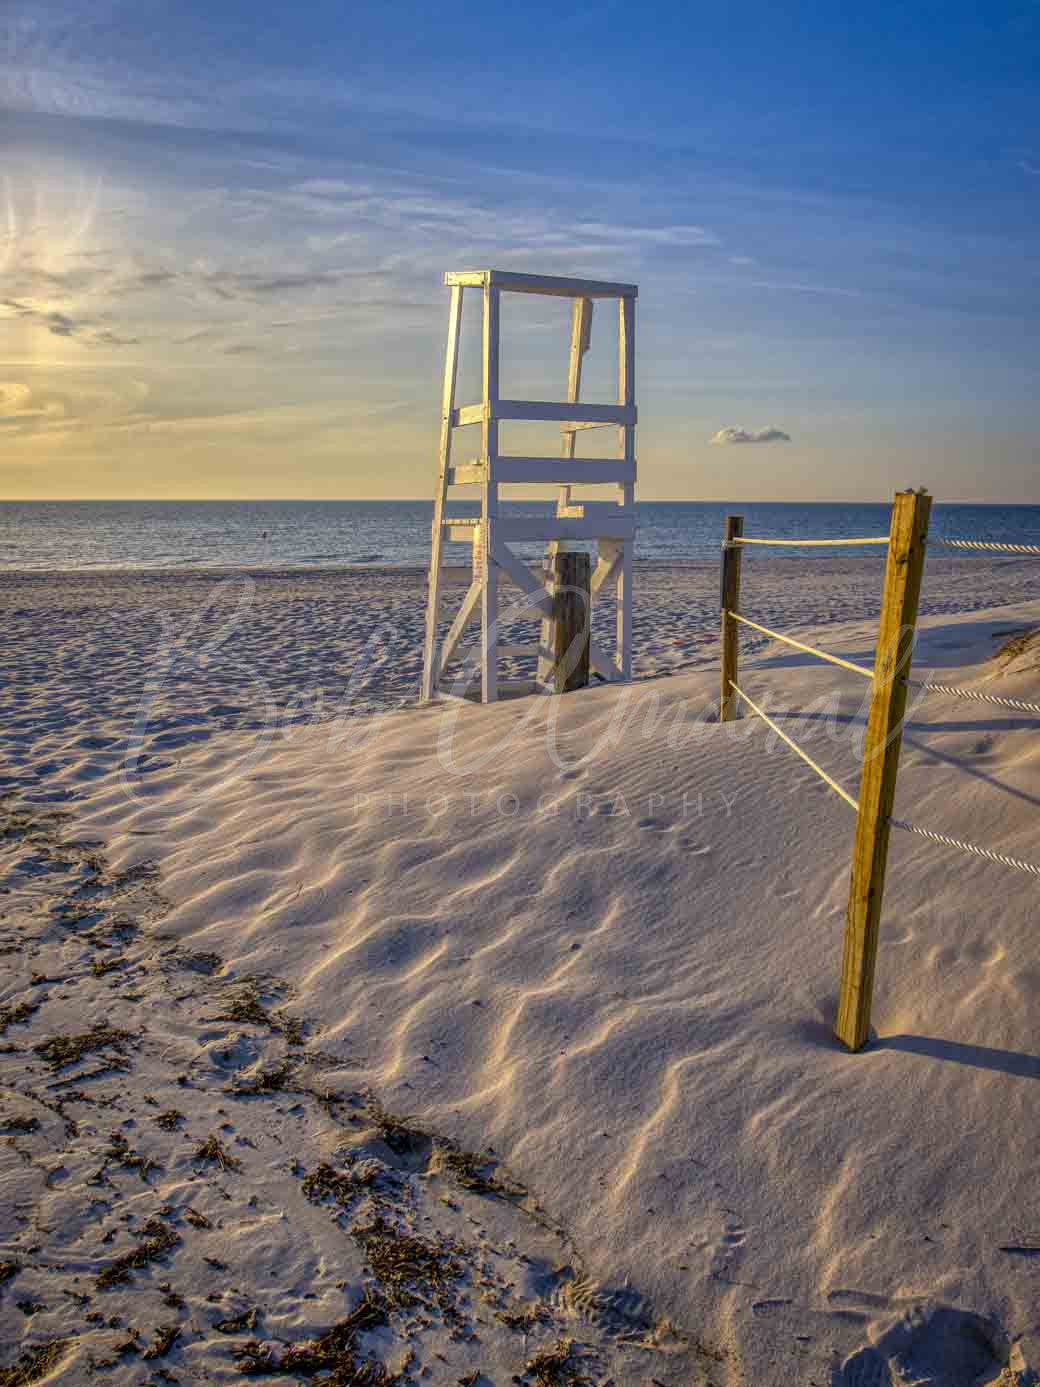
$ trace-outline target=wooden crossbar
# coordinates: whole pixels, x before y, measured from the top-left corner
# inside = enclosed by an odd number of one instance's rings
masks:
[[[481,288],[492,287],[509,292],[518,292],[570,298],[636,298],[639,288],[634,284],[538,275],[491,269],[483,270],[447,272],[444,277],[445,286],[476,287]]]

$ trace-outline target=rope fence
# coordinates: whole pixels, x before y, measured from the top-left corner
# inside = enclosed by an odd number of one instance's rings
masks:
[[[870,679],[874,678],[873,670],[846,660],[755,623],[737,612],[731,611],[726,614],[739,623],[825,661],[850,670]]]
[[[979,551],[990,551],[1006,553],[1029,555],[1040,555],[1040,546],[964,539],[952,539],[936,536],[934,541],[948,547]]]
[[[795,547],[838,547],[872,545],[887,545],[890,541],[889,536],[869,537],[795,539],[768,537],[741,537],[726,541],[726,546],[745,546],[749,545]],[[1004,553],[1040,556],[1040,545],[1032,545],[934,536],[930,541],[947,547],[978,551],[990,551]]]
[[[752,545],[806,547],[817,547],[854,546],[878,544],[888,545],[889,541],[888,535],[878,537],[854,538],[793,539],[756,537],[752,538],[736,538],[728,542],[737,545]]]
[[[857,800],[832,778],[790,737],[761,709],[753,701],[743,690],[734,685],[735,692],[752,710],[765,723],[833,790],[855,810],[859,809]]]
[[[1040,878],[1040,865],[923,827],[892,815],[908,689],[1040,715],[1040,704],[947,684],[909,678],[928,535],[931,499],[926,492],[896,493],[889,536],[841,539],[783,539],[772,537],[744,537],[742,516],[727,518],[722,558],[722,671],[720,722],[735,719],[741,701],[811,768],[815,774],[857,812],[836,1033],[849,1049],[858,1050],[867,1041],[888,850],[888,829],[896,828],[943,846]],[[889,545],[874,668],[870,669],[757,623],[739,612],[742,549],[748,545],[849,547],[876,544]],[[858,800],[834,779],[738,685],[740,625],[871,680],[873,688],[865,738],[860,790]],[[936,542],[951,548],[1022,555],[1040,555],[1040,546],[992,541],[936,537]]]
[[[925,681],[906,679],[907,685],[927,692],[979,702],[1031,713],[1040,714],[1040,705],[1021,700],[1013,699],[964,688]]]
[[[1040,866],[1009,856],[942,834],[920,827],[912,823],[894,818],[889,818],[890,825],[945,846],[952,847],[996,863],[1020,870],[1040,878]]]

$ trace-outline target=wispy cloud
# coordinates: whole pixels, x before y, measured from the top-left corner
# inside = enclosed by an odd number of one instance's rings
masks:
[[[717,445],[752,444],[791,441],[791,436],[784,431],[773,426],[752,430],[734,426],[728,426],[721,429],[711,438],[710,443]]]
[[[120,346],[137,344],[138,339],[121,336],[86,319],[75,318],[64,312],[35,306],[22,300],[10,299],[0,299],[0,309],[6,309],[8,314],[16,318],[39,325],[54,335],[66,338],[74,338],[87,344]]]

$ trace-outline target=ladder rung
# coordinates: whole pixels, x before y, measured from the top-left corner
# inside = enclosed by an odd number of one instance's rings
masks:
[[[637,411],[634,405],[547,401],[499,400],[489,406],[482,403],[461,406],[451,411],[452,426],[459,427],[481,423],[487,418],[498,421],[528,421],[559,422],[582,426],[634,426],[637,421]]]
[[[611,404],[592,404],[580,401],[563,403],[547,401],[499,400],[491,406],[491,418],[498,420],[558,421],[572,423],[598,423],[622,426],[635,425],[637,421],[637,413],[635,405]]]
[[[489,481],[505,484],[535,483],[539,484],[598,485],[633,483],[636,479],[636,461],[607,458],[570,459],[554,457],[532,457],[507,456],[496,458],[492,465],[476,459],[451,469],[449,485],[479,485]]]
[[[604,539],[631,540],[635,538],[636,522],[634,513],[621,511],[617,514],[604,517],[593,516],[584,518],[556,517],[536,517],[498,518],[493,523],[492,533],[496,538],[507,542],[569,540],[597,540]]]
[[[614,502],[602,501],[586,501],[582,500],[558,509],[557,516],[562,517],[579,519],[612,520],[632,516],[631,510],[625,510]]]

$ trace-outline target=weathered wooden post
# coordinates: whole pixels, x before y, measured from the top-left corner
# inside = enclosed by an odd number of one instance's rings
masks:
[[[726,518],[725,540],[722,552],[721,591],[722,626],[721,630],[722,642],[720,722],[734,720],[737,715],[737,696],[733,687],[738,675],[738,625],[728,613],[739,611],[742,547],[731,542],[743,535],[743,516],[731,515]]]
[[[549,625],[552,644],[551,688],[554,693],[560,694],[588,686],[590,669],[591,555],[566,542],[559,542],[549,557],[549,588],[552,605]]]
[[[868,1038],[890,829],[889,821],[894,804],[907,694],[932,497],[922,490],[896,493],[893,505],[882,608],[875,662],[873,692],[866,733],[844,944],[836,1034],[851,1051],[859,1050]]]

